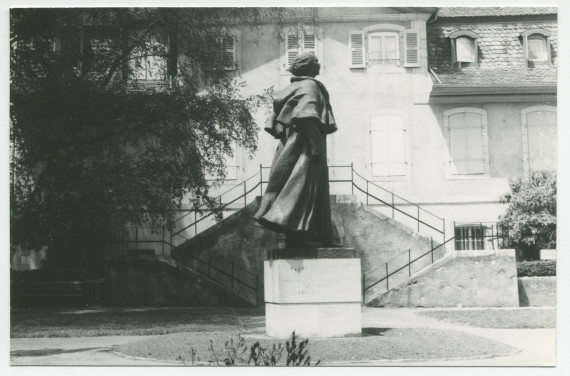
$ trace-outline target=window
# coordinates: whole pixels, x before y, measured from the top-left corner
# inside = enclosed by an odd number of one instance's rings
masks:
[[[448,150],[446,166],[448,176],[457,176],[480,175],[488,174],[489,168],[488,143],[487,130],[487,116],[486,111],[474,108],[459,108],[444,112],[444,136],[447,144]]]
[[[348,43],[349,49],[349,68],[355,68],[396,67],[421,67],[420,54],[420,42],[418,29],[406,29],[402,25],[380,24],[366,27],[362,30],[350,30]]]
[[[374,114],[370,118],[371,170],[371,175],[375,177],[404,177],[408,174],[407,136],[405,120],[404,116],[390,112],[383,112]]]
[[[477,44],[478,34],[471,31],[457,31],[450,34],[449,37],[451,41],[451,49],[452,53],[451,60],[452,65],[455,65],[459,67],[478,66],[478,49]]]
[[[143,83],[148,82],[154,82],[166,80],[167,53],[166,52],[166,41],[160,40],[158,36],[149,36],[143,45],[137,47],[132,50],[130,63],[131,65],[132,76],[135,80]]]
[[[319,52],[318,39],[312,31],[306,31],[302,33],[287,33],[285,37],[285,51],[286,49],[285,58],[286,58],[284,66],[288,70],[298,53],[309,52],[314,54],[321,60]]]
[[[526,176],[530,170],[556,170],[557,164],[557,113],[555,107],[547,106],[532,106],[521,111],[522,133],[523,163],[523,168]]]
[[[522,33],[522,34],[525,59],[527,60],[527,64],[529,68],[541,65],[551,65],[550,37],[551,33],[547,30],[541,29],[532,29]]]
[[[221,66],[226,70],[231,71],[239,69],[241,55],[241,51],[239,47],[241,36],[241,31],[236,29],[231,29],[228,34],[218,37],[212,35],[206,36],[205,41],[206,46],[208,46],[208,53],[212,53],[212,57],[221,58]]]
[[[238,180],[238,176],[239,168],[238,159],[239,149],[236,142],[233,142],[231,147],[232,152],[232,156],[226,156],[225,159],[225,177],[224,181]],[[207,180],[215,180],[219,178],[219,175],[215,174],[207,174],[206,177]]]
[[[399,65],[400,61],[399,44],[399,34],[395,32],[377,32],[368,34],[368,61],[369,65]]]
[[[226,159],[226,179],[224,180],[237,180],[238,176],[238,171],[239,167],[238,162],[238,152],[237,143],[234,142],[232,145],[232,156],[227,156]]]
[[[454,223],[455,251],[470,250],[502,249],[509,248],[509,240],[507,236],[506,229],[497,223],[485,222],[481,222],[477,223]]]

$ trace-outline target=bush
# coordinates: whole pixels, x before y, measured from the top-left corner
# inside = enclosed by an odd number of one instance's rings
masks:
[[[514,179],[510,181],[511,192],[501,197],[501,202],[510,204],[505,215],[501,220],[501,226],[506,230],[511,244],[517,251],[517,256],[524,260],[539,260],[539,249],[556,249],[556,234],[557,214],[556,210],[557,180],[556,173],[549,171],[531,171],[529,175],[523,179]]]
[[[215,350],[214,343],[211,339],[209,349],[210,354],[209,364],[217,366],[234,366],[238,365],[257,366],[317,366],[321,364],[320,360],[315,363],[311,363],[311,357],[308,353],[308,346],[309,340],[306,339],[298,343],[296,339],[295,333],[294,331],[290,340],[286,341],[285,347],[283,344],[274,344],[269,348],[263,347],[258,340],[251,346],[246,345],[244,338],[240,335],[236,342],[232,339],[226,341],[223,350]],[[189,353],[190,357],[190,365],[200,364],[201,360],[197,355],[197,351],[192,347]],[[186,364],[187,359],[181,355],[176,359]],[[286,355],[286,361],[280,361],[284,352]],[[249,358],[247,356],[249,349]]]
[[[556,261],[525,261],[521,262],[517,262],[517,271],[518,277],[531,277],[535,276],[539,277],[546,276],[556,276]]]

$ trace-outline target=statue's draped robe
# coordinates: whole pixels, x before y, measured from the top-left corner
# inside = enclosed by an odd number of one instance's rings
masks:
[[[264,129],[280,141],[273,160],[268,184],[259,209],[253,218],[262,226],[274,231],[289,234],[304,232],[314,241],[330,241],[332,233],[326,148],[326,135],[337,130],[327,91],[323,84],[310,77],[292,77],[290,85],[282,91],[276,94],[273,105],[274,114]]]

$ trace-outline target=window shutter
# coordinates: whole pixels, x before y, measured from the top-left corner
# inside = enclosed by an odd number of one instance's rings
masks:
[[[235,142],[233,143],[232,144],[232,156],[226,156],[225,160],[226,166],[226,180],[236,180],[237,178],[237,174],[239,166],[238,164],[237,153],[237,143]]]
[[[364,38],[364,34],[362,31],[354,30],[349,32],[349,46],[350,68],[365,68],[365,55]]]
[[[235,70],[237,62],[236,59],[236,48],[235,50],[236,45],[234,37],[228,37],[223,39],[222,44],[223,42],[223,54],[224,54],[223,58],[224,68],[227,70]]]
[[[304,33],[303,38],[303,52],[311,52],[316,55],[317,55],[317,39],[316,39],[314,34],[312,34]]]
[[[404,42],[405,48],[404,63],[404,67],[420,67],[421,63],[420,58],[420,46],[419,29],[408,29],[404,31]]]
[[[382,115],[371,118],[371,126],[370,130],[371,138],[371,166],[372,176],[383,177],[390,177],[405,176],[407,172],[407,161],[405,149],[406,146],[404,122],[402,116],[392,115]]]
[[[286,36],[286,66],[288,69],[291,65],[294,59],[297,55],[299,51],[299,43],[297,34],[289,33]]]

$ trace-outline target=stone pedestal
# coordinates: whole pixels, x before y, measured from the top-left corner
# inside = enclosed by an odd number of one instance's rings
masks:
[[[264,264],[264,279],[267,335],[275,338],[289,339],[294,330],[298,337],[309,338],[344,336],[361,336],[361,264],[353,248],[323,248],[289,249],[285,248],[268,251],[268,259]]]

